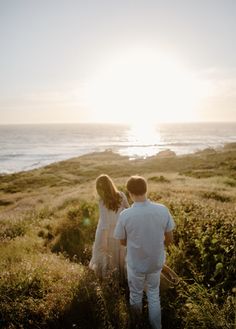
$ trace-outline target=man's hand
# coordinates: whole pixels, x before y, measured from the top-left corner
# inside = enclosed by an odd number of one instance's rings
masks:
[[[126,246],[127,244],[127,240],[125,239],[121,239],[120,242],[121,245]]]
[[[165,232],[165,241],[164,242],[166,247],[170,245],[172,242],[173,244],[173,235],[172,231],[168,232]]]

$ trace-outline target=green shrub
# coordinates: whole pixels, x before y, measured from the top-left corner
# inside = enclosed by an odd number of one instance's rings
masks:
[[[94,204],[86,202],[81,202],[77,207],[75,206],[68,209],[66,217],[60,221],[56,228],[54,234],[53,232],[54,238],[51,244],[51,248],[53,252],[61,252],[66,254],[71,260],[75,260],[80,261],[84,263],[88,262],[91,256],[91,245],[94,239],[97,221],[97,206]]]
[[[170,183],[170,180],[165,177],[162,175],[158,176],[153,176],[149,178],[148,177],[148,181],[160,183]]]
[[[190,285],[183,282],[178,289],[177,304],[179,305],[177,310],[178,316],[181,320],[182,324],[181,328],[192,329],[192,328],[211,329],[233,329],[235,324],[235,298],[232,296],[227,297],[223,302],[219,304],[217,300],[217,296],[214,290],[207,289],[196,283]]]
[[[234,223],[234,212],[233,208],[219,209],[209,205],[202,205],[198,203],[183,201],[179,204],[175,204],[172,210],[177,223],[177,229],[175,232],[175,238],[178,262],[175,258],[175,251],[171,255],[173,264],[178,271],[185,277],[195,279],[199,282],[203,282],[205,286],[215,287],[218,293],[231,292],[234,282],[234,267],[235,261],[234,242],[236,231]]]
[[[232,178],[231,179],[229,178],[224,180],[224,184],[229,186],[232,187],[236,187],[236,180]]]
[[[229,196],[222,194],[218,192],[212,191],[206,191],[208,192],[203,192],[202,191],[201,196],[206,199],[211,199],[222,202],[231,202],[232,200],[233,199]]]

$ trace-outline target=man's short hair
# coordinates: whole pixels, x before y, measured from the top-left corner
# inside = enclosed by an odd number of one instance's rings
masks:
[[[145,179],[143,177],[139,176],[131,176],[128,180],[126,185],[127,189],[130,193],[138,196],[143,195],[147,192],[147,183]]]

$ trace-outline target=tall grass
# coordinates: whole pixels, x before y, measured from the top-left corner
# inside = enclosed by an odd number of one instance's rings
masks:
[[[179,275],[181,279],[179,286],[161,292],[163,329],[192,329],[196,328],[211,329],[233,329],[235,325],[235,265],[236,261],[235,250],[236,229],[235,224],[235,156],[231,148],[222,153],[208,152],[187,157],[163,159],[151,158],[130,163],[128,159],[106,152],[83,157],[54,165],[33,172],[1,177],[0,190],[1,203],[0,226],[0,327],[7,329],[20,328],[71,328],[88,329],[95,328],[134,329],[129,312],[127,283],[121,282],[115,273],[110,273],[105,280],[99,281],[88,268],[98,217],[98,207],[91,193],[92,180],[101,172],[114,173],[120,190],[126,191],[123,185],[125,175],[137,173],[147,176],[150,188],[149,196],[152,200],[166,204],[173,215],[177,225],[174,235],[175,244],[168,249],[167,262]],[[31,196],[31,210],[25,211],[17,197],[26,203],[29,189],[34,191],[35,199]],[[144,295],[144,318],[139,328],[148,329],[147,303]],[[83,188],[83,198],[87,194],[86,201],[76,197]],[[13,203],[17,201],[18,211],[14,210]],[[169,176],[169,172],[175,172],[175,176]],[[183,176],[177,176],[176,170]],[[37,201],[40,196],[41,202]]]

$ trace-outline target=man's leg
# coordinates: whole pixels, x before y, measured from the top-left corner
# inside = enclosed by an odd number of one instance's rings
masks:
[[[127,269],[128,281],[130,298],[129,298],[131,309],[131,317],[137,321],[139,321],[141,317],[142,311],[142,303],[143,293],[145,278],[145,274],[136,273],[136,272],[131,269],[127,266]]]
[[[160,278],[161,270],[158,271],[158,272],[147,274],[147,296],[148,300],[149,320],[151,325],[153,329],[161,329],[161,317],[160,298],[159,294]]]

